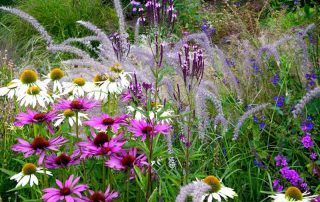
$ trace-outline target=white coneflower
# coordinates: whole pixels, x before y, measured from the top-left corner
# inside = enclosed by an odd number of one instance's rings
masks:
[[[44,171],[42,168],[38,167],[31,163],[26,163],[23,167],[21,172],[11,177],[10,180],[14,180],[19,183],[15,186],[18,187],[21,185],[23,187],[27,185],[28,184],[28,182],[31,187],[35,184],[36,185],[40,184],[39,183],[37,176],[35,174],[37,173],[44,174],[52,176],[52,173],[49,171]]]
[[[237,196],[237,195],[232,188],[227,187],[223,185],[219,179],[214,176],[207,176],[203,181],[211,187],[211,189],[209,193],[205,193],[202,197],[202,201],[204,201],[207,199],[208,202],[212,202],[213,198],[214,199],[220,202],[221,200],[222,202],[222,198],[227,201],[229,197],[230,198],[233,198],[232,199]]]
[[[117,63],[110,67],[109,68],[110,72],[107,74],[106,74],[109,79],[109,84],[106,86],[109,93],[112,93],[119,94],[125,89],[127,89],[130,84],[129,79],[130,79],[130,75],[126,72],[125,73],[122,67],[119,63]]]
[[[38,73],[35,71],[31,69],[25,69],[20,75],[19,79],[15,79],[11,81],[16,84],[17,84],[17,92],[18,94],[22,93],[23,94],[32,86],[36,86],[40,88],[42,90],[46,90],[47,88],[46,84],[38,79]]]
[[[174,112],[172,110],[164,109],[162,105],[157,105],[156,107],[156,111],[157,117],[160,121],[162,123],[171,123],[172,121],[173,120],[169,117],[172,117]],[[139,120],[147,118],[145,116],[145,110],[141,107],[139,107],[135,108],[131,106],[127,106],[126,108],[128,113],[133,114],[135,119]],[[152,111],[149,112],[149,117],[150,119],[154,119],[155,117],[154,112]]]
[[[72,93],[72,96],[75,98],[79,97],[83,97],[86,95],[84,94],[90,92],[93,90],[94,86],[92,82],[88,82],[82,77],[76,77],[78,78],[74,78],[72,82],[63,82],[62,84],[64,88],[64,93],[62,94],[68,94]]]
[[[108,91],[107,87],[110,82],[109,81],[107,76],[103,74],[98,74],[93,78],[93,82],[94,86],[93,90],[88,93],[87,96],[89,99],[93,99],[99,101],[106,100],[108,97]]]
[[[63,87],[61,81],[61,80],[65,75],[64,71],[59,68],[53,68],[47,76],[44,76],[47,78],[44,81],[47,85],[52,82],[53,84],[52,92],[54,93],[58,93],[59,94],[63,93]]]
[[[18,91],[17,90],[18,84],[14,82],[10,82],[6,87],[1,87],[0,90],[0,96],[4,96],[6,95],[9,99],[13,99],[13,97],[18,95]]]
[[[308,193],[302,193],[299,188],[295,187],[292,186],[287,189],[285,193],[278,193],[274,195],[273,195],[269,197],[274,199],[273,202],[310,202],[317,196],[308,196],[307,197]]]
[[[17,101],[19,102],[21,106],[32,106],[34,109],[38,103],[40,106],[45,108],[47,104],[52,103],[53,101],[49,94],[44,90],[37,86],[30,86],[23,94],[21,91],[21,95],[18,95]]]
[[[60,125],[63,121],[67,120],[69,124],[71,127],[76,123],[76,119],[75,112],[70,109],[65,109],[63,113],[57,115],[55,119],[54,119],[55,121],[54,126],[56,127]],[[88,119],[87,115],[83,113],[79,112],[78,113],[78,125],[81,126],[82,124],[81,118],[82,119]]]

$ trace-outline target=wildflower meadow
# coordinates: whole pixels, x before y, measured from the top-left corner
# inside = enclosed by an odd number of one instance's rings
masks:
[[[319,84],[320,68],[320,2],[316,0],[245,0],[241,1],[159,0],[46,0],[8,1],[0,4],[0,155],[1,159],[0,176],[0,202],[56,202],[60,201],[73,202],[188,202],[236,201],[241,202],[320,202],[320,88]]]

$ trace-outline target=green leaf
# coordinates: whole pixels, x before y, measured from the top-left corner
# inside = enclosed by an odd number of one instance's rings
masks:
[[[148,202],[157,202],[157,190],[159,189],[155,188],[157,189],[154,189],[150,197],[149,196]]]
[[[10,176],[12,176],[16,174],[16,172],[2,168],[0,168],[1,171],[6,174]]]

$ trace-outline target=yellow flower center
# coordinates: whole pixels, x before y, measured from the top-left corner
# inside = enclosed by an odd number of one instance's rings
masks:
[[[77,84],[79,86],[84,86],[86,82],[84,78],[80,77],[73,79],[73,83]]]
[[[41,89],[37,86],[32,86],[28,88],[27,93],[27,94],[32,95],[36,95],[40,93]]]
[[[30,175],[35,173],[36,171],[36,166],[32,163],[27,163],[23,166],[22,171],[24,175]]]
[[[30,84],[36,82],[38,78],[38,76],[37,72],[34,72],[36,71],[29,69],[27,69],[23,71],[20,75],[20,79],[23,84]]]
[[[66,109],[63,113],[64,116],[67,117],[73,117],[75,114],[75,112],[70,109]]]
[[[219,179],[214,176],[207,176],[204,180],[205,183],[211,186],[213,192],[218,192],[221,188],[221,184],[219,180]]]
[[[117,73],[121,73],[123,70],[122,66],[120,65],[122,64],[117,63],[116,64],[110,67],[110,71]]]
[[[295,187],[291,186],[293,187],[290,187],[286,190],[285,195],[286,198],[290,200],[291,199],[298,201],[302,200],[303,198],[303,197],[302,193],[299,188]]]
[[[102,82],[107,80],[107,77],[104,75],[98,74],[93,78],[93,82],[97,85],[101,84],[99,83]]]
[[[50,73],[50,75],[49,75],[52,80],[60,80],[63,76],[64,78],[64,71],[63,71],[59,68],[53,68]]]

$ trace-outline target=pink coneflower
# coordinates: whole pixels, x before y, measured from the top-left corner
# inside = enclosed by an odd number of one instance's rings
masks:
[[[109,202],[114,201],[112,200],[116,198],[120,195],[118,194],[120,193],[113,191],[110,190],[110,186],[108,186],[108,187],[104,193],[100,191],[99,192],[95,192],[91,190],[89,190],[90,196],[89,198],[85,197],[84,198],[85,201],[88,202]]]
[[[94,117],[84,123],[84,124],[92,127],[97,129],[104,130],[108,129],[109,128],[113,128],[111,129],[115,132],[117,132],[118,128],[119,128],[120,124],[124,123],[124,121],[127,117],[126,115],[122,115],[117,117],[112,117],[107,114],[102,114],[102,115],[98,117]]]
[[[50,156],[46,157],[45,162],[47,168],[54,169],[61,168],[65,168],[72,165],[76,165],[80,163],[79,154],[78,152],[74,152],[73,154],[69,156],[69,155],[65,153],[61,153],[58,157],[56,154],[54,154]]]
[[[84,98],[78,98],[73,100],[68,100],[62,99],[64,100],[59,100],[57,104],[54,107],[54,109],[59,110],[64,110],[69,109],[75,111],[85,111],[90,109],[98,105],[97,104],[97,103]]]
[[[131,177],[134,173],[134,169],[133,171],[134,166],[136,166],[143,170],[144,170],[145,166],[148,166],[146,154],[138,154],[137,152],[137,148],[132,148],[128,150],[130,151],[122,151],[121,154],[116,154],[111,156],[110,159],[106,161],[105,165],[110,168],[117,170],[125,170],[130,169]]]
[[[27,112],[22,112],[17,115],[16,120],[14,124],[17,126],[23,126],[28,124],[37,123],[46,123],[50,133],[54,134],[54,131],[50,124],[51,122],[55,117],[55,111],[43,112],[38,112],[27,109]]]
[[[34,139],[31,143],[27,142],[27,141],[20,138],[18,138],[18,143],[12,146],[12,150],[17,152],[21,152],[24,153],[24,157],[26,158],[32,155],[33,154],[39,155],[38,164],[42,165],[45,155],[47,150],[56,151],[59,149],[57,148],[68,141],[61,136],[56,137],[49,140],[42,136],[38,136],[34,138]]]
[[[134,133],[134,136],[138,137],[142,136],[142,140],[145,140],[147,136],[151,136],[152,137],[157,134],[161,133],[162,134],[168,135],[170,133],[171,127],[170,125],[166,124],[158,124],[148,123],[143,119],[139,120],[133,120],[131,121],[131,125],[128,130],[130,132]]]
[[[88,186],[84,184],[80,184],[76,185],[81,177],[77,177],[77,178],[73,180],[74,175],[72,175],[63,183],[57,179],[56,180],[56,184],[57,184],[59,188],[47,188],[42,191],[46,193],[42,196],[43,200],[47,202],[56,202],[64,200],[64,201],[68,202],[72,202],[74,201],[79,202],[83,202],[81,191],[82,192],[89,188],[88,187]]]
[[[100,132],[96,134],[92,131],[91,133],[91,137],[88,137],[87,141],[85,142],[79,142],[78,144],[82,151],[82,156],[80,157],[85,158],[100,155],[109,155],[123,151],[122,147],[125,143],[125,141],[122,141],[123,134],[117,136],[113,138],[111,138],[108,134],[104,132]]]

